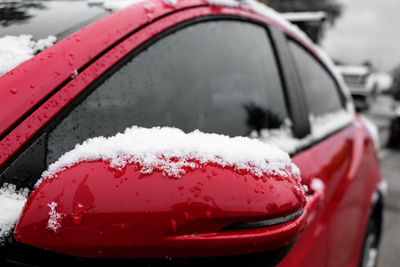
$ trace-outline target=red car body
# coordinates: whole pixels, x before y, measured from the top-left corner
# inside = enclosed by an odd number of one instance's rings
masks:
[[[272,186],[281,186],[285,201],[265,213],[264,207],[256,203],[272,203],[280,197],[267,190],[263,195],[254,193],[254,188],[264,182],[252,179],[247,173],[249,183],[240,180],[229,185],[230,190],[217,179],[186,179],[171,181],[155,174],[154,179],[120,185],[126,189],[119,195],[103,189],[114,185],[114,181],[109,179],[95,180],[99,176],[103,177],[115,175],[105,169],[102,162],[83,163],[64,175],[65,179],[46,182],[31,194],[14,234],[15,239],[24,244],[74,256],[94,258],[127,258],[135,248],[139,257],[190,257],[221,256],[260,252],[278,248],[298,239],[278,266],[359,266],[367,226],[374,208],[381,208],[381,193],[379,189],[381,177],[373,139],[356,114],[352,123],[293,156],[292,161],[301,169],[303,184],[308,185],[316,178],[322,180],[325,186],[318,191],[310,192],[307,202],[277,179]],[[294,33],[276,20],[256,13],[245,7],[212,6],[202,0],[185,0],[172,7],[160,1],[150,1],[154,6],[150,14],[144,7],[149,1],[139,3],[108,16],[73,34],[7,73],[0,78],[0,134],[0,166],[4,166],[74,99],[99,77],[127,55],[144,43],[177,24],[203,17],[226,16],[247,19],[276,28],[298,41],[318,58],[318,53]],[[46,231],[43,219],[48,215],[48,210],[40,210],[47,200],[60,194],[60,184],[76,176],[83,177],[74,185],[66,186],[65,195],[73,195],[79,184],[93,192],[82,190],[74,196],[89,202],[95,200],[104,213],[99,212],[78,225],[69,221],[71,231],[54,239],[54,233]],[[243,207],[239,219],[267,220],[277,216],[286,216],[304,207],[304,212],[294,220],[283,225],[237,231],[217,232],[221,227],[238,222],[238,215],[230,210],[232,191],[239,187],[244,188],[238,199],[244,199],[246,195],[254,195],[253,210]],[[205,195],[213,195],[220,205],[214,206],[204,199],[191,209],[191,216],[201,218],[196,225],[180,226],[185,220],[187,198],[197,199],[190,190],[182,191],[176,189],[197,187],[200,182]],[[127,214],[134,214],[138,217],[136,228],[119,224],[104,230],[106,237],[99,238],[88,229],[99,220],[111,226],[116,221],[125,222]],[[101,195],[128,207],[120,208],[126,211],[109,216],[106,211],[114,207],[111,201],[101,201]],[[216,166],[206,171],[232,181],[233,172]],[[73,199],[65,200],[67,211],[79,221],[80,211],[73,208]],[[138,198],[136,194],[129,195],[131,187],[137,187],[142,201],[135,207],[129,206],[129,202]],[[183,203],[170,211],[177,214],[175,219],[165,212],[175,203]],[[160,196],[150,204],[145,200],[152,197],[151,191],[155,189]],[[89,166],[100,166],[86,177]],[[127,171],[132,176],[138,175],[133,168]],[[44,230],[40,232],[31,230],[32,225]],[[158,226],[147,227],[154,221],[160,222]],[[130,201],[122,201],[121,196],[129,196]],[[127,233],[122,237],[115,239],[121,231]],[[141,236],[134,242],[129,236]],[[218,214],[215,220],[206,221]],[[78,76],[70,78],[78,70]],[[195,229],[199,235],[191,235]],[[100,249],[94,250],[94,243]],[[40,200],[40,194],[46,195]]]

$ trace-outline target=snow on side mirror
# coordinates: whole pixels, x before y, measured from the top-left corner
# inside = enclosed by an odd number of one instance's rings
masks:
[[[146,258],[222,256],[262,252],[287,247],[295,241],[304,227],[306,215],[304,209],[306,202],[305,193],[300,182],[299,172],[286,153],[273,146],[244,137],[231,138],[223,135],[207,134],[197,131],[187,134],[175,128],[156,128],[148,129],[133,127],[121,134],[108,138],[101,137],[88,140],[63,156],[46,171],[27,201],[14,233],[14,238],[20,243],[72,256],[94,258]]]

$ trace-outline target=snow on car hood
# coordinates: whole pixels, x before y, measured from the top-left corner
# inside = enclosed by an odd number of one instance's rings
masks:
[[[149,174],[155,171],[161,171],[165,176],[178,178],[185,174],[185,169],[192,169],[211,163],[224,167],[230,167],[240,171],[245,170],[259,177],[264,174],[277,175],[288,175],[285,171],[289,168],[294,174],[299,176],[298,168],[292,163],[289,155],[274,145],[266,144],[258,140],[242,137],[229,137],[224,135],[204,133],[197,130],[190,133],[185,133],[180,129],[166,127],[144,128],[135,126],[126,129],[124,133],[119,133],[111,137],[98,137],[87,140],[62,156],[59,160],[49,166],[48,170],[44,172],[36,187],[42,180],[55,177],[57,173],[80,162],[102,160],[110,163],[111,167],[121,170],[127,164],[136,163],[140,165],[142,173]]]
[[[28,189],[17,190],[15,185],[8,184],[4,184],[2,188],[0,188],[0,243],[3,241],[4,237],[8,235],[13,227],[17,221],[19,217],[23,207],[27,199],[28,193]]]
[[[23,62],[28,60],[33,57],[36,53],[45,49],[52,45],[56,41],[56,37],[52,36],[36,41],[34,41],[32,35],[26,34],[22,34],[24,35],[14,36],[8,35],[0,38],[0,76],[11,70]]]

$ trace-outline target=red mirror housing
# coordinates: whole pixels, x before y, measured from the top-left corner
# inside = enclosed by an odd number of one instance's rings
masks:
[[[82,162],[59,173],[56,178],[44,180],[31,195],[25,207],[15,230],[14,238],[22,243],[52,251],[75,256],[97,258],[212,256],[231,255],[265,251],[283,247],[295,241],[304,226],[305,218],[303,210],[306,201],[297,177],[288,169],[284,178],[280,175],[256,177],[249,173],[236,171],[231,168],[211,164],[189,171],[181,178],[167,178],[160,171],[146,175],[140,172],[138,164],[129,164],[121,172],[110,168],[108,162],[100,161]]]
[[[300,182],[298,170],[286,153],[275,147],[253,139],[202,133],[197,131],[188,134],[176,128],[148,128],[132,127],[110,138],[99,137],[88,140],[65,154],[44,173],[35,190],[30,195],[15,229],[14,238],[20,243],[72,256],[94,258],[142,258],[224,256],[263,252],[288,246],[296,240],[305,223],[305,193]]]

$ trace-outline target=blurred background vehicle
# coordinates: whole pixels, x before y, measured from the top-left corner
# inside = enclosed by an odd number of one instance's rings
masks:
[[[338,71],[342,74],[345,82],[350,90],[352,96],[354,101],[355,106],[358,111],[365,111],[370,107],[371,103],[376,96],[377,92],[377,84],[371,79],[372,75],[372,71],[370,65],[360,65],[356,66],[346,65],[338,65],[337,67]]]

